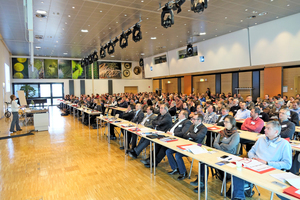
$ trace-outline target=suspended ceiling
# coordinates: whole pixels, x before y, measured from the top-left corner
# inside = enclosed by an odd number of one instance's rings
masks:
[[[216,37],[273,20],[295,14],[300,12],[300,0],[210,0],[208,3],[208,8],[201,14],[190,11],[190,1],[186,1],[182,7],[182,12],[178,14],[175,12],[175,24],[171,27],[166,29],[161,26],[161,10],[158,11],[159,4],[164,5],[168,1],[156,0],[44,0],[33,0],[33,9],[34,13],[38,10],[43,10],[47,12],[47,18],[38,18],[34,16],[33,22],[34,28],[34,35],[41,35],[44,39],[34,39],[34,47],[42,47],[34,51],[35,56],[69,57],[78,58],[86,56],[96,49],[99,51],[100,45],[106,43],[120,34],[122,30],[126,30],[141,19],[141,24],[143,39],[136,43],[132,41],[130,35],[129,46],[122,50],[117,42],[113,56],[107,55],[105,59],[118,60],[137,60],[141,57],[147,57],[185,46],[189,42],[193,43],[198,42]],[[0,33],[9,49],[13,55],[29,56],[29,45],[27,41],[24,16],[24,8],[22,0],[1,0],[0,7]],[[82,28],[88,30],[88,33],[81,32]],[[199,32],[204,32],[207,34],[199,36]],[[268,14],[260,16],[259,14],[264,12]],[[257,16],[253,19],[247,19],[251,16]],[[157,37],[154,41],[150,37]]]

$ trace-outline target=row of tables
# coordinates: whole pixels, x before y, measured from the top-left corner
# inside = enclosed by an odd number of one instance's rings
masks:
[[[207,149],[209,153],[204,153],[195,155],[189,152],[180,150],[177,146],[180,145],[193,144],[197,144],[197,143],[184,139],[177,137],[178,141],[168,142],[164,142],[157,139],[151,139],[142,134],[141,135],[142,131],[135,131],[131,129],[137,128],[142,129],[146,128],[139,124],[137,125],[131,122],[121,119],[117,119],[110,117],[106,116],[98,116],[97,119],[97,134],[99,137],[99,120],[101,125],[103,121],[108,122],[108,142],[110,143],[110,129],[109,123],[110,123],[124,130],[125,155],[127,148],[127,131],[133,133],[145,138],[150,141],[150,163],[152,163],[152,153],[155,155],[155,144],[159,144],[168,148],[174,150],[183,154],[193,159],[198,161],[198,177],[202,177],[201,176],[201,163],[204,163],[205,171],[205,199],[207,199],[208,192],[207,189],[207,168],[208,166],[224,171],[226,177],[226,173],[231,174],[231,179],[233,175],[234,176],[238,177],[254,184],[271,191],[270,199],[273,199],[273,194],[275,193],[287,198],[292,199],[298,199],[284,193],[283,192],[284,189],[277,185],[272,183],[272,181],[279,181],[270,175],[271,174],[286,173],[282,171],[277,169],[262,174],[243,168],[240,170],[236,170],[238,168],[227,165],[220,166],[215,163],[219,162],[218,158],[224,155],[232,155],[225,152],[209,147],[203,145],[203,147]],[[254,141],[258,140],[258,134],[245,131],[241,131],[240,136],[241,138],[248,139]],[[168,134],[151,129],[147,128],[147,132],[159,132],[159,134],[170,136]],[[155,174],[156,172],[155,165],[150,165],[150,172]],[[116,107],[110,107],[117,110],[124,111],[127,109]],[[218,132],[222,127],[217,127],[217,130],[210,130],[208,131]],[[81,110],[84,112],[90,114],[97,114],[95,113],[89,111]],[[124,124],[130,124],[134,127],[123,127]],[[200,187],[198,188],[198,199],[200,199]],[[205,124],[208,128],[213,125]],[[198,185],[200,186],[200,178],[198,180]],[[300,151],[298,150],[300,149],[294,148],[292,149]],[[284,183],[282,183],[288,187],[290,186]],[[153,145],[153,152],[152,152],[152,145]],[[226,194],[224,191],[224,198]],[[155,156],[154,157],[154,164],[155,162]],[[101,136],[102,134],[102,128],[101,130]],[[96,113],[99,115],[100,112]],[[233,186],[232,189],[233,192]]]

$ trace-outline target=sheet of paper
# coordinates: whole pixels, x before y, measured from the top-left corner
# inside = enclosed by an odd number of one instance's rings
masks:
[[[290,172],[286,173],[272,174],[269,175],[279,180],[284,183],[285,183],[285,179],[295,178],[299,177],[294,174]]]
[[[186,146],[186,150],[194,154],[208,153],[206,152],[208,151],[204,148],[197,145],[192,145],[187,147]]]
[[[300,177],[295,177],[297,178],[285,178],[286,181],[291,185],[298,189],[300,189]]]

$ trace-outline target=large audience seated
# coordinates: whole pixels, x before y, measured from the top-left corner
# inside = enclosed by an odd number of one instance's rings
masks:
[[[282,96],[280,95],[270,97],[266,94],[263,99],[258,97],[254,103],[250,94],[245,99],[239,94],[212,94],[208,88],[206,92],[201,94],[184,94],[143,92],[136,94],[129,93],[85,95],[78,97],[71,95],[66,95],[65,100],[70,101],[79,106],[83,106],[100,111],[103,115],[111,110],[111,115],[118,114],[119,117],[169,134],[199,143],[203,143],[203,138],[208,138],[206,145],[212,144],[214,148],[233,154],[238,154],[237,150],[238,144],[245,144],[248,157],[254,159],[278,169],[290,170],[293,174],[298,174],[300,157],[299,152],[292,153],[291,146],[288,141],[291,140],[300,140],[295,129],[299,125],[300,109],[300,95],[293,97]],[[167,154],[169,164],[171,169],[169,175],[179,174],[178,180],[182,180],[187,177],[187,172],[183,159],[184,155],[161,145],[155,144],[155,163],[150,163],[150,158],[141,161],[147,168],[151,165],[157,166]],[[127,152],[132,158],[136,159],[140,154],[150,143],[147,139],[142,138],[137,145],[137,135],[133,134],[128,134],[128,146],[132,146]],[[244,199],[244,181],[234,176],[233,185],[234,187],[233,198],[240,199]],[[238,128],[245,131],[265,134],[265,136],[259,138],[256,142],[243,139],[239,139]],[[226,128],[215,135],[217,136],[211,138],[207,131],[206,124],[210,124]],[[128,109],[123,113],[104,106],[105,104],[109,106],[116,106]],[[110,131],[111,139],[116,139],[114,126],[111,124]],[[82,113],[78,115],[84,115],[84,123],[87,124],[88,117]],[[91,123],[96,124],[95,117],[91,117]],[[198,180],[191,183],[193,185],[198,186]],[[203,177],[201,177],[201,189],[203,189]],[[198,192],[197,188],[193,191]]]

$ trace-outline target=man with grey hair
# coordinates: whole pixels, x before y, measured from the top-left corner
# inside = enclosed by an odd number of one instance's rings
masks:
[[[239,104],[239,100],[238,99],[234,99],[233,101],[233,105],[230,109],[230,113],[231,111],[234,117],[235,115],[240,108]]]
[[[261,137],[257,140],[255,144],[248,153],[249,158],[270,166],[277,169],[282,170],[282,169],[289,170],[292,165],[292,151],[291,146],[288,141],[280,137],[281,127],[278,121],[271,121],[267,123],[265,130],[265,137]],[[244,189],[245,181],[237,177],[233,176],[233,195],[232,199],[245,199],[245,191]],[[283,197],[277,196],[282,199],[287,199]],[[252,192],[252,186],[251,190]]]
[[[281,126],[281,132],[280,134],[282,138],[288,138],[292,139],[295,132],[295,124],[289,121],[288,119],[290,115],[290,110],[286,107],[282,107],[279,112],[279,122]]]
[[[284,103],[284,101],[282,100],[276,100],[274,105],[272,109],[270,109],[269,115],[271,119],[278,119],[278,117],[279,111],[281,107]]]

